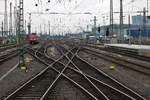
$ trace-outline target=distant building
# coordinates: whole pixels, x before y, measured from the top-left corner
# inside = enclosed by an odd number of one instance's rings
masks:
[[[132,16],[132,24],[135,25],[143,25],[143,19],[144,17],[140,15],[135,15],[137,16]],[[146,24],[145,22],[146,25],[150,25],[150,20],[147,16],[146,19]]]
[[[122,36],[125,37],[129,35],[131,35],[131,36],[136,38],[139,37],[140,33],[142,37],[148,37],[146,36],[150,37],[150,25],[146,25],[145,27],[145,31],[143,30],[143,26],[141,25],[133,25],[131,24],[129,29],[129,25],[128,24],[124,24],[123,27],[122,32]],[[113,27],[113,33],[110,33],[110,31],[109,31],[109,35],[107,36],[111,37],[115,37],[120,35],[120,25],[116,24],[114,24]],[[105,36],[107,31],[107,28],[111,27],[108,25],[104,26],[101,26],[100,34],[101,36]],[[130,29],[130,34],[129,32]]]
[[[101,28],[100,28],[100,34],[101,36],[105,36],[106,35],[106,32],[109,37],[114,37],[114,36],[118,36],[120,34],[120,25],[116,24],[113,25],[113,33],[110,32],[110,25],[106,25],[106,26],[101,26]],[[123,31],[122,31],[122,34],[126,35],[127,33],[126,33],[126,30],[128,30],[128,25],[126,24],[123,25]],[[107,32],[108,32],[108,33]]]

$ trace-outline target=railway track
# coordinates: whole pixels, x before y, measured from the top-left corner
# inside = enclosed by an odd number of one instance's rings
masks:
[[[8,45],[0,45],[0,52],[4,51],[8,49],[11,49],[17,47],[17,45],[15,44],[10,44]]]
[[[3,44],[5,45],[0,45],[0,49],[1,47],[5,47],[10,46],[15,44]]]
[[[150,62],[150,57],[145,56],[141,55],[140,55],[136,52],[131,52],[124,50],[119,50],[114,48],[110,48],[109,50],[109,48],[105,48],[104,50],[115,53],[117,53],[127,56],[141,60],[145,61]]]
[[[145,56],[141,55],[139,55],[137,51],[133,50],[129,51],[121,49],[123,50],[121,50],[114,48],[106,48],[108,47],[103,48],[95,46],[93,46],[85,45],[88,47],[92,47],[93,48],[102,50],[110,52],[119,54],[130,57],[140,60],[150,62],[150,57]]]
[[[15,44],[10,44],[6,45],[0,45],[0,64],[1,64],[11,58],[17,56],[17,47],[16,49],[17,45]]]
[[[58,73],[52,69],[48,68],[46,68],[37,75],[24,84],[11,94],[6,97],[5,100],[39,100],[44,93],[52,82],[53,82],[56,77]],[[32,56],[36,57],[40,56],[42,60],[43,59],[44,59],[43,55],[40,52],[36,51],[36,53],[33,49],[29,49],[27,50]],[[54,63],[53,61],[49,61],[49,63],[53,64]]]
[[[52,99],[51,95],[50,95],[54,86],[55,88],[56,83],[60,81],[59,80],[65,79],[81,90],[87,96],[89,100],[117,100],[145,100],[145,99],[141,97],[141,96],[130,90],[128,90],[128,93],[132,93],[129,95],[114,88],[109,86],[107,88],[102,86],[101,85],[107,86],[106,83],[100,83],[102,82],[98,79],[97,78],[100,76],[102,76],[98,70],[99,75],[96,79],[94,76],[92,72],[92,75],[88,74],[83,70],[79,69],[82,67],[84,70],[85,68],[85,66],[81,66],[79,63],[79,66],[76,66],[77,62],[74,63],[74,61],[77,57],[79,59],[77,55],[78,50],[76,51],[75,49],[69,50],[70,51],[64,53],[59,59],[55,60],[46,56],[43,52],[46,50],[42,49],[40,51],[34,52],[34,50],[30,50],[30,54],[31,52],[33,56],[34,55],[36,54],[36,58],[37,58],[46,65],[48,66],[48,67],[36,76],[30,80],[6,98],[4,99],[7,100],[17,100],[17,98],[23,98],[20,100],[29,100],[33,99],[42,100],[58,100],[56,99]],[[47,74],[53,75],[54,80],[51,80],[46,86],[44,90],[43,89],[43,83],[40,81],[49,78],[49,75],[45,78],[40,76],[46,75],[47,76],[46,72],[50,70],[51,71]],[[91,72],[89,69],[91,68],[93,71],[93,67],[86,63],[88,67],[91,67],[87,70]],[[64,59],[66,59],[65,61],[62,60],[62,57],[66,57]],[[67,59],[68,61],[68,63],[66,65],[66,61]],[[103,88],[103,92],[99,89]],[[33,87],[35,86],[36,83],[37,85],[37,87]],[[105,75],[103,76],[107,77],[109,76]],[[110,82],[108,79],[107,80],[107,82]],[[79,60],[82,61],[85,63],[83,60]],[[111,81],[112,83],[112,79],[110,79]],[[108,94],[108,90],[110,91]],[[107,93],[107,95],[105,94],[103,93]],[[95,68],[94,71],[96,70],[97,71]],[[118,84],[117,87],[119,86]],[[127,88],[122,88],[125,89]]]
[[[84,76],[87,78],[89,78],[92,83],[95,84],[98,89],[105,94],[107,98],[114,100],[119,99],[119,98],[124,100],[128,97],[128,99],[127,100],[131,99],[135,98],[136,100],[140,100],[145,99],[138,94],[133,91],[120,83],[107,75],[102,72],[99,71],[93,67],[83,60],[77,56],[78,57],[74,57],[73,60],[78,60],[72,62],[73,66],[75,66],[76,69],[72,68],[71,69],[79,73],[81,72],[83,74],[84,72]],[[67,75],[70,76],[74,74],[72,74]],[[120,98],[123,97],[122,99]],[[62,48],[61,50],[63,50]],[[80,65],[79,63],[80,61]],[[102,76],[103,74],[103,78]],[[122,95],[123,94],[125,95]]]
[[[92,87],[92,85],[88,82],[83,82],[87,80],[83,79],[83,77],[79,76],[78,77],[73,79],[72,77],[65,74],[66,71],[69,70],[69,65],[71,61],[71,59],[76,55],[73,55],[70,60],[69,59],[67,65],[66,63],[64,64],[59,62],[62,62],[63,62],[61,58],[60,61],[58,61],[60,65],[61,64],[63,66],[63,70],[59,71],[60,73],[58,76],[58,77],[55,82],[54,83],[54,84],[51,85],[51,86],[42,98],[41,100],[49,100],[50,96],[50,91],[52,87],[53,86],[54,86],[55,83],[56,85],[56,81],[59,81],[57,80],[61,78],[61,76],[62,76],[66,77],[69,81],[73,83],[73,85],[75,85],[79,87],[83,91],[90,96],[91,99],[89,100],[98,100],[98,98],[101,98],[102,100],[106,100],[104,96],[100,95],[101,94],[97,91],[96,91],[94,87]],[[92,94],[88,91],[93,91],[93,93]],[[82,81],[80,80],[82,77],[83,80]],[[91,86],[91,88],[88,87]],[[69,55],[68,53],[67,55]],[[94,93],[96,94],[93,94]]]
[[[120,58],[120,57],[108,54],[105,52],[100,52],[86,48],[81,49],[84,51],[82,52],[85,52],[101,58],[103,59],[111,62],[121,66],[135,71],[145,75],[150,76],[150,67],[140,64],[136,63],[137,62],[133,62],[123,59]]]
[[[14,57],[18,55],[18,50],[14,49],[15,50],[9,51],[1,55],[0,56],[0,64],[1,64],[6,61],[9,60],[9,59]]]
[[[44,93],[44,95],[43,94],[44,91],[45,92],[45,90],[43,90],[43,88],[48,89],[53,85],[54,85],[54,83],[60,78],[57,78],[56,77],[60,76],[57,74],[60,73],[62,72],[57,71],[62,69],[59,69],[57,65],[54,64],[57,63],[57,60],[55,61],[51,64],[48,63],[50,63],[47,59],[46,61],[42,59],[44,59],[44,57],[41,57],[41,53],[40,52],[36,52],[36,53],[32,50],[30,50],[30,54],[31,52],[32,54],[33,55],[37,53],[39,53],[35,56],[37,57],[39,56],[42,58],[37,58],[46,65],[48,66],[48,67],[36,76],[23,85],[14,92],[5,98],[5,100],[18,100],[18,98],[22,100],[34,100],[32,99],[36,100],[34,99],[40,100],[44,100],[42,99],[43,97],[46,94]],[[52,85],[51,83],[45,85],[47,86],[47,85],[51,86],[49,88],[42,84],[44,83],[42,82],[46,83],[45,82],[47,83],[46,80],[45,76],[44,78],[43,75],[46,75],[47,78],[47,75],[49,76],[48,74],[50,74],[51,76],[51,73],[57,73],[55,74],[53,74],[55,77],[56,79],[51,81],[52,83],[53,81]],[[71,82],[76,86],[83,90],[84,91],[86,90],[82,89],[83,88],[77,85],[79,84],[75,84],[74,81],[73,81],[69,78],[67,76],[63,75],[63,77]],[[84,92],[88,95],[89,95],[89,98],[92,98],[88,92]],[[47,74],[46,73],[47,71],[50,71],[52,71]],[[91,100],[96,100],[94,99],[88,99]],[[49,78],[50,79],[52,77],[49,77]],[[44,82],[40,81],[43,80],[43,81]],[[51,60],[52,62],[52,59]],[[38,87],[35,87],[36,86]],[[42,98],[41,97],[42,95]]]

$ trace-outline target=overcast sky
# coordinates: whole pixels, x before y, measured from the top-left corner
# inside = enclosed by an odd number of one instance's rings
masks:
[[[109,4],[110,0],[50,0],[51,2],[49,3],[47,2],[48,0],[24,0],[25,14],[25,19],[28,23],[28,16],[27,12],[46,12],[45,9],[50,9],[47,12],[53,12],[64,13],[68,15],[41,15],[37,14],[32,15],[32,30],[33,32],[37,30],[38,32],[39,30],[40,24],[42,28],[42,31],[47,31],[48,29],[48,21],[50,21],[51,27],[51,32],[57,33],[63,32],[61,31],[66,32],[70,31],[75,32],[81,31],[82,29],[86,29],[87,24],[88,25],[91,27],[93,25],[93,21],[92,20],[94,16],[97,16],[98,22],[97,20],[97,25],[101,25],[108,24],[109,22]],[[124,9],[125,13],[125,17],[124,19],[126,23],[127,19],[127,15],[129,14],[129,12],[139,11],[143,9],[143,7],[146,7],[147,0],[123,0]],[[119,11],[119,1],[121,0],[114,0],[114,12]],[[0,13],[3,13],[4,11],[4,0],[0,0]],[[114,21],[116,23],[118,23],[119,18],[119,14],[115,14]],[[83,13],[85,12],[91,12],[92,14],[93,15],[77,14],[75,13]],[[10,1],[13,3],[13,7],[15,3],[15,0],[8,0],[8,6]],[[0,23],[1,23],[3,19],[3,15],[0,15]],[[37,2],[38,6],[36,7],[35,5]],[[135,12],[134,14],[131,15],[135,15]],[[8,9],[9,11],[9,6]],[[45,30],[44,28],[45,25]]]

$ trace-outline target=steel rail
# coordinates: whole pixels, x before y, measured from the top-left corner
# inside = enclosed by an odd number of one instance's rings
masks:
[[[64,77],[70,81],[71,82],[82,90],[87,94],[89,95],[87,96],[90,96],[93,100],[97,100],[94,96],[81,86],[77,83],[75,82],[71,79],[65,75],[63,73],[63,77]],[[46,65],[48,66],[50,66],[46,69],[51,68],[57,72],[59,72],[59,71],[51,66],[43,60],[39,58],[36,59],[38,59]],[[55,64],[57,61],[58,60],[55,60]],[[62,55],[61,57],[63,57]]]
[[[46,72],[49,68],[48,66],[47,68],[46,68],[43,70],[38,74],[34,77],[32,78],[24,84],[18,88],[12,93],[5,98],[4,100],[8,100],[12,98],[13,96],[14,95],[26,86],[33,81],[35,81],[33,80],[37,78]],[[33,53],[35,53],[33,51],[35,50],[33,50],[30,52],[29,50],[30,55],[31,53],[32,52],[32,56],[34,56],[36,58]],[[51,64],[48,65],[51,66],[53,64],[49,65]],[[56,72],[55,69],[54,71]],[[55,62],[54,61],[54,63],[55,63]]]
[[[146,68],[146,69],[150,69],[150,67],[148,66],[143,65],[143,63],[141,64],[141,63],[137,63],[133,61],[131,61],[127,59],[124,59],[125,61],[129,63]],[[109,50],[109,52],[111,52],[111,54],[115,55],[120,54],[120,52],[117,52],[117,53],[113,53],[113,51],[112,52]],[[97,51],[94,50],[91,50],[92,49],[86,48],[86,47],[83,47],[83,49],[87,49],[88,50],[94,51],[98,53]],[[106,52],[107,54],[108,50],[104,51],[105,49],[104,50],[101,50],[102,52],[104,52],[104,53]],[[122,60],[122,58],[120,57],[118,55],[119,59],[121,59]],[[128,55],[128,53],[126,53],[124,55]],[[129,57],[132,56],[132,54],[129,54],[130,55]],[[146,59],[149,59],[150,60],[150,57]],[[137,55],[137,56],[140,56],[140,55]],[[146,61],[146,60],[143,60],[143,61]],[[131,57],[134,58],[134,57]],[[111,50],[113,50],[111,49]],[[148,62],[149,62],[149,61]]]
[[[111,48],[112,51],[111,52],[120,54],[134,58],[136,58],[136,59],[145,61],[149,62],[150,61],[150,57],[137,54],[139,52],[131,52],[124,50],[120,50],[116,48]],[[106,50],[110,52],[109,48],[104,48],[104,50]]]
[[[70,81],[72,82],[79,87],[80,87],[81,90],[82,89],[83,90],[89,95],[92,97],[94,95],[90,94],[87,90],[86,92],[86,89],[84,90],[85,89],[81,87],[80,86],[80,85],[75,82],[64,74],[61,75],[66,78]],[[59,71],[51,66],[48,68],[51,68],[57,72],[59,72]],[[50,64],[45,64],[48,65]],[[57,62],[58,62],[58,61],[57,60]],[[93,97],[93,99],[94,99],[94,98]],[[96,100],[96,99],[95,98],[95,100]]]
[[[49,89],[46,91],[45,95],[42,95],[44,96],[40,99],[43,100],[44,99],[52,87],[53,86],[56,82],[57,80],[58,82],[58,80],[60,77],[67,69],[68,68],[71,61],[71,59],[74,59],[72,58],[76,55],[73,55],[66,65],[65,66],[63,70],[61,72],[55,82],[54,80],[54,84],[51,85]],[[78,50],[77,51],[78,53]],[[65,55],[64,54],[64,56],[65,56]],[[68,77],[69,77],[69,76],[68,75]],[[107,100],[108,100],[108,99],[107,98]]]
[[[12,45],[0,46],[0,52],[5,51],[3,50],[9,49],[15,47],[17,47],[17,45],[15,44]]]
[[[72,54],[73,57],[71,59],[67,55],[64,56],[69,60],[69,59],[71,64],[73,64],[73,66],[75,66],[76,69],[79,70],[82,74],[79,75],[82,75],[106,100],[109,100],[109,98],[93,82],[91,82],[91,80],[89,80],[89,78],[87,78],[85,74],[83,74],[83,72],[73,63],[72,60],[74,58],[74,56],[76,56],[80,49],[80,48],[78,49],[77,52],[75,52],[74,54],[71,52],[71,50],[67,52],[70,52]],[[64,52],[62,51],[63,55],[64,55]],[[62,49],[61,49],[62,50]],[[67,51],[67,50],[66,50]]]
[[[103,48],[95,46],[87,45],[85,46],[89,47],[102,50],[114,53],[121,54],[122,55],[131,57],[139,60],[148,61],[149,62],[150,61],[150,57],[145,56],[141,55],[138,55],[137,52],[133,52],[136,50],[125,51],[127,50],[120,50],[116,48],[112,47],[111,46],[109,50],[109,46],[107,49],[107,47]]]
[[[115,79],[111,77],[109,75],[94,66],[80,57],[77,53],[76,58],[77,58],[82,61],[86,64],[93,68],[93,69],[96,70],[98,73],[102,74],[102,75],[115,82],[115,83],[119,84],[121,87],[124,88],[124,90],[128,90],[128,93],[127,94],[131,96],[132,95],[132,97],[134,97],[136,100],[147,100],[136,92],[121,83]],[[84,71],[82,70],[82,72],[86,73],[86,68],[84,68]],[[87,75],[90,75],[91,73],[87,73]],[[117,89],[118,87],[116,87]],[[85,71],[85,72],[84,71]],[[93,76],[94,77],[94,76]],[[111,84],[111,83],[110,84]]]
[[[58,72],[60,73],[58,74],[60,74],[71,82],[76,85],[85,92],[91,97],[95,100],[99,100],[88,91],[83,87],[77,83],[67,76],[56,69],[57,68],[51,67]],[[52,87],[52,84],[41,98],[40,100],[43,100],[46,96]],[[57,63],[59,61],[58,59]],[[67,52],[66,55],[68,54]],[[56,82],[58,79],[55,81]],[[55,83],[54,82],[54,84],[55,84]]]
[[[126,97],[128,97],[129,100],[129,98],[133,100],[136,100],[132,97],[125,93],[123,93],[123,92],[99,80],[96,79],[96,78],[93,77],[82,72],[79,68],[79,67],[78,67],[73,62],[71,62],[75,66],[76,69],[73,68],[71,66],[70,69],[74,70],[76,72],[82,75],[87,79],[92,82],[91,80],[93,80],[99,83],[102,85],[106,87],[109,87],[111,89],[115,90],[115,91],[119,92],[120,94],[125,95]],[[106,97],[110,99],[112,99],[112,97]],[[73,54],[71,51],[67,51]],[[69,59],[69,57],[66,57],[67,59]],[[106,93],[105,93],[105,96],[106,96]],[[107,95],[110,96],[110,95]],[[63,52],[62,53],[63,53]],[[77,70],[76,70],[77,69]],[[94,84],[94,83],[93,83]],[[116,94],[115,94],[116,95]]]
[[[14,45],[16,44],[3,44],[5,45],[0,45],[0,49],[2,47],[5,47]]]
[[[8,52],[7,54],[3,55],[0,56],[0,65],[4,62],[13,57],[18,55],[17,50],[13,50],[15,51]]]
[[[123,88],[124,88],[124,90],[128,90],[129,93],[127,94],[134,98],[137,100],[146,100],[146,99],[131,89],[121,83],[107,74],[94,66],[80,57],[79,55],[75,56],[82,61],[87,64],[92,68],[102,75],[113,81],[119,85]],[[85,73],[86,73],[86,72],[85,71]],[[111,83],[110,82],[110,84],[111,84]],[[123,91],[123,92],[124,92],[125,91]],[[131,96],[131,95],[132,95],[133,96]]]
[[[7,100],[9,99],[16,93],[20,90],[24,88],[22,87],[24,87],[34,80],[35,79],[44,73],[50,68],[48,67],[46,68],[34,77],[32,78],[20,87],[11,94],[4,99]],[[31,52],[29,51],[30,54],[35,57],[34,52],[34,51],[35,50],[31,49],[30,48]],[[49,66],[54,65],[52,64],[50,65],[49,63]],[[28,49],[29,49],[29,48],[28,47]],[[54,63],[55,63],[55,62],[54,61]]]
[[[102,86],[104,86],[101,88],[106,87],[112,90],[113,90],[114,94],[116,92],[121,93],[119,94],[118,93],[119,96],[117,97],[121,97],[120,96],[121,95],[123,95],[133,100],[136,100],[134,98],[123,92],[113,87],[112,86],[105,83],[87,74],[83,73],[82,72],[75,69],[71,67],[69,68],[73,70],[77,73],[82,74],[83,74],[93,82],[92,80],[96,81],[96,82]],[[110,99],[114,99],[112,97],[108,97]],[[117,95],[116,93],[114,96],[118,96]],[[109,94],[108,96],[110,96]],[[105,94],[106,94],[106,93],[105,92]]]
[[[126,60],[120,59],[116,57],[106,54],[94,51],[93,53],[93,50],[90,50],[85,48],[84,52],[86,52],[94,55],[102,58],[103,59],[104,59],[117,64],[122,66],[126,66],[125,67],[135,71],[138,72],[139,72],[145,75],[150,76],[150,67],[147,67],[143,65],[141,65],[134,63],[131,62]],[[119,59],[120,62],[118,62]],[[135,67],[132,67],[133,66]]]

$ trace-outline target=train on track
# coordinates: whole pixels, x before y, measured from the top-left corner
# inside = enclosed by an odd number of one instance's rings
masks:
[[[32,33],[32,34],[27,35],[27,39],[28,43],[33,45],[34,44],[38,44],[39,43],[39,39],[40,39],[38,35],[36,33]]]

